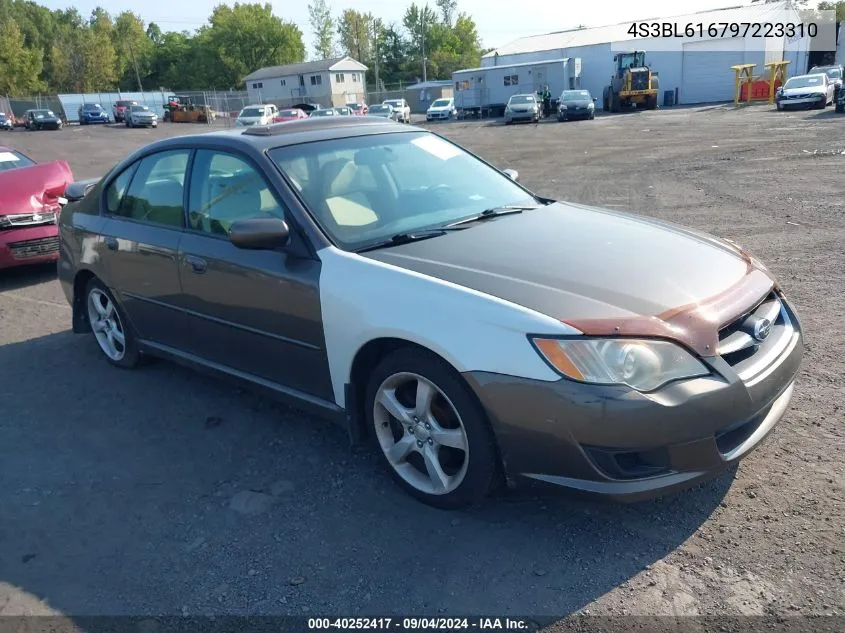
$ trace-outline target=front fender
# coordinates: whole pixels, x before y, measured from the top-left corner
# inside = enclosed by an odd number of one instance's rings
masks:
[[[481,371],[546,381],[556,381],[560,378],[533,349],[527,338],[528,333],[542,333],[552,335],[579,334],[578,330],[550,317],[516,304],[459,285],[334,248],[329,247],[318,252],[321,260],[320,289],[321,309],[327,355],[333,390],[337,404],[345,408],[345,386],[350,380],[352,365],[358,351],[370,341],[382,338],[404,339],[429,349],[444,358],[459,372]]]

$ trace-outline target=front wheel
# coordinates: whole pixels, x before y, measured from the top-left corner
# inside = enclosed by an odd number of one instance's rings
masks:
[[[93,334],[103,354],[110,363],[122,368],[132,368],[138,365],[142,359],[135,336],[123,312],[105,285],[96,278],[92,278],[87,285],[85,306],[87,311],[87,317]]]
[[[371,375],[367,389],[367,420],[392,476],[407,493],[426,504],[444,509],[459,509],[478,504],[497,482],[498,460],[494,437],[483,410],[466,384],[457,372],[443,360],[424,350],[405,348],[396,351],[381,361]]]

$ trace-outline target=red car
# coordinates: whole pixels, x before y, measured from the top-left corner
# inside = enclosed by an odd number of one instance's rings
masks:
[[[118,100],[113,106],[113,117],[115,122],[124,122],[126,114],[127,114],[132,105],[139,105],[137,101],[127,100]]]
[[[368,113],[368,106],[363,103],[352,103],[346,105],[352,110],[354,115],[359,116],[366,116]]]
[[[72,171],[66,161],[60,160],[39,164],[15,149],[0,146],[0,269],[23,265],[57,261],[59,254],[59,242],[57,220],[66,187],[73,181]]]
[[[307,118],[309,117],[303,110],[294,108],[294,109],[281,110],[273,117],[273,123],[278,123]]]

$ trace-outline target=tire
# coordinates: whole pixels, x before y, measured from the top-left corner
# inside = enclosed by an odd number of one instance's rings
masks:
[[[126,369],[131,369],[141,364],[143,358],[139,350],[135,333],[123,311],[111,293],[99,279],[93,277],[86,286],[85,298],[83,306],[93,335],[103,355],[110,364]],[[119,344],[119,336],[123,336],[123,345]],[[103,310],[97,309],[98,304]]]
[[[845,112],[845,103],[841,103],[837,102],[835,106],[835,112],[837,113],[841,113]]]
[[[478,504],[498,483],[499,463],[495,440],[484,411],[463,379],[450,365],[430,352],[415,348],[403,348],[392,353],[382,360],[372,372],[366,390],[366,418],[373,441],[392,477],[409,495],[430,506],[451,510],[462,509]],[[420,384],[430,396],[417,407]],[[382,402],[389,403],[391,414]]]

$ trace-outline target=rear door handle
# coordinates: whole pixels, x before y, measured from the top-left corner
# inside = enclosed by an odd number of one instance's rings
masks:
[[[200,274],[205,273],[207,266],[207,262],[203,259],[199,257],[191,255],[187,255],[185,259],[191,266],[194,273]]]
[[[114,237],[108,236],[103,239],[108,249],[113,250],[117,250],[119,245],[118,240]]]

